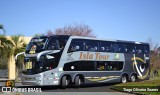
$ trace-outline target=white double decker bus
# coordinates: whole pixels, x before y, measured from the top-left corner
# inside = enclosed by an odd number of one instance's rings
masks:
[[[149,79],[150,66],[150,62],[149,51],[150,51],[148,43],[130,41],[112,40],[108,40],[93,38],[86,37],[72,36],[55,35],[53,36],[46,36],[36,37],[32,38],[26,49],[25,54],[25,69],[22,73],[22,84],[28,84],[41,86],[48,85],[61,85],[62,87],[66,87],[71,84],[73,84],[78,87],[83,84],[90,83],[107,83],[122,82],[122,83],[139,81],[142,80]]]

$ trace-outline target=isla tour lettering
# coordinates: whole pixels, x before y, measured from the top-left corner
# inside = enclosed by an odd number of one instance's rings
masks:
[[[99,53],[96,53],[92,54],[88,52],[87,53],[81,52],[80,51],[80,55],[79,59],[83,60],[87,59],[85,60],[89,59],[98,60],[108,60],[109,56],[110,55],[103,55]]]

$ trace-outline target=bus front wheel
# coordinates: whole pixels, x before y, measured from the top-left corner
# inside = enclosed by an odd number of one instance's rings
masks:
[[[82,80],[81,80],[80,76],[76,76],[75,79],[75,86],[78,87],[82,84]]]
[[[61,80],[61,84],[62,88],[66,88],[68,86],[69,82],[69,79],[68,81],[67,76],[63,76]]]

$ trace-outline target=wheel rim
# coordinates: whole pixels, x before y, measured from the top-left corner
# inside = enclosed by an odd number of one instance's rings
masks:
[[[134,75],[132,76],[131,77],[131,81],[134,82],[136,81],[136,79]]]
[[[66,86],[68,85],[68,81],[67,78],[65,82]]]
[[[124,75],[122,78],[122,83],[126,83],[127,81],[126,77]]]
[[[81,80],[79,78],[79,85],[81,85]]]

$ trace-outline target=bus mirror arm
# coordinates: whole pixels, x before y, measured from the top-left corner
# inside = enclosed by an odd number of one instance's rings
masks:
[[[17,54],[16,53],[15,60],[16,62],[18,57],[18,56],[24,54],[25,57],[25,52],[21,52]]]
[[[47,54],[60,52],[60,50],[46,50],[48,51],[44,51],[38,54],[37,57],[37,61],[40,61],[40,57],[43,55]]]

